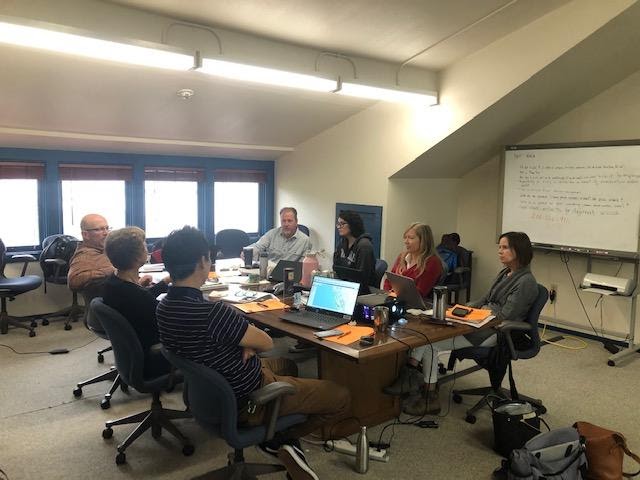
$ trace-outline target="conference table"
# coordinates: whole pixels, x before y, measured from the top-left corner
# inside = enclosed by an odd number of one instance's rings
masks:
[[[376,332],[373,346],[361,346],[358,341],[348,345],[342,345],[333,341],[319,339],[313,335],[314,329],[281,320],[282,310],[269,310],[244,315],[255,324],[311,344],[318,349],[318,375],[320,379],[330,380],[348,388],[351,394],[351,413],[349,417],[332,425],[325,425],[322,429],[322,436],[325,440],[330,437],[339,438],[359,432],[360,425],[373,426],[392,419],[400,414],[401,404],[399,397],[383,394],[382,389],[393,382],[405,361],[409,349],[472,332],[474,327],[459,324],[448,326],[429,323],[423,318],[407,315],[407,323],[404,327],[393,326],[382,332]],[[494,321],[484,327],[493,325]]]

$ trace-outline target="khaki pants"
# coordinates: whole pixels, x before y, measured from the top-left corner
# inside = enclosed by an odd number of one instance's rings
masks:
[[[282,397],[279,416],[283,416],[296,413],[308,415],[307,422],[299,424],[284,432],[285,436],[292,438],[299,438],[318,430],[324,423],[339,420],[347,416],[350,408],[350,394],[346,388],[330,381],[297,377],[297,366],[292,360],[281,358],[262,358],[262,387],[278,381],[286,382],[294,386],[296,393]],[[246,409],[239,412],[239,422],[253,426],[262,424],[267,421],[267,409],[259,405],[253,414],[249,414]]]

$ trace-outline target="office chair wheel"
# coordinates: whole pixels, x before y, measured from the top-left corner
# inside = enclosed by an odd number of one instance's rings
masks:
[[[465,418],[465,421],[470,424],[475,424],[477,419],[475,415],[467,414]]]
[[[439,374],[444,375],[447,373],[447,370],[443,363],[439,363],[438,366],[438,370]]]
[[[32,328],[36,328],[38,325],[36,320],[32,320],[30,324],[31,329]]]
[[[98,363],[104,363],[104,358],[103,354],[98,354],[97,359]]]
[[[462,402],[462,396],[457,393],[454,393],[452,396],[452,400],[457,404],[463,403]]]
[[[122,465],[126,463],[126,454],[123,452],[121,452],[116,455],[116,459],[115,460],[117,465]]]
[[[49,321],[49,320],[45,318],[41,320],[43,321],[41,322],[42,326],[48,326],[50,322]],[[33,324],[32,325],[33,327]]]
[[[607,363],[608,366],[615,367],[615,361],[611,360],[608,360]]]
[[[110,399],[103,399],[100,404],[102,409],[105,410],[110,408]]]
[[[545,406],[543,405],[538,405],[537,408],[538,412],[540,415],[548,413],[547,412],[547,410]]]
[[[34,337],[36,336],[36,332],[34,330],[30,330],[29,333],[29,337]]]
[[[113,434],[113,430],[111,427],[107,427],[109,428],[105,428],[102,432],[102,435],[103,439],[108,439],[112,438]]]
[[[73,393],[74,397],[78,398],[82,396],[82,389],[79,387],[75,389],[74,388]]]
[[[72,329],[72,325],[68,324],[65,324],[64,326],[64,330],[67,331],[71,330]]]
[[[190,456],[194,453],[195,449],[194,445],[190,444],[187,444],[183,446],[182,452],[184,456]]]
[[[162,434],[162,429],[160,425],[152,425],[151,429],[151,433],[153,438],[156,439],[160,438]]]

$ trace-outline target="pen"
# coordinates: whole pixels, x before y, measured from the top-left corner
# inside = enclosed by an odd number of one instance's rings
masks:
[[[257,305],[262,307],[265,308],[269,308],[269,305],[259,302],[257,302]]]

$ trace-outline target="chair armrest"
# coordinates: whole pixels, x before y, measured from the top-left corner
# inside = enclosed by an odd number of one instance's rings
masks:
[[[456,267],[453,272],[459,274],[466,273],[464,272],[469,272],[471,269],[468,267]]]
[[[21,272],[21,278],[25,275],[27,268],[29,262],[34,262],[38,260],[32,255],[28,254],[18,254],[16,255],[11,255],[10,259],[12,263],[16,263],[23,262],[23,266]]]
[[[517,331],[530,331],[532,326],[525,322],[511,321],[505,321],[495,327],[506,335],[505,336],[511,355],[512,360],[518,360],[518,353],[514,346],[513,339],[510,332]]]
[[[55,265],[54,281],[57,283],[62,283],[62,279],[60,275],[61,269],[68,264],[65,260],[56,258],[50,259],[45,259],[44,264]],[[64,281],[66,282],[66,278]]]
[[[250,401],[256,405],[268,405],[269,409],[268,413],[269,417],[266,435],[264,441],[271,440],[275,434],[276,424],[279,413],[281,401],[283,396],[295,393],[295,387],[287,382],[274,382],[260,389],[256,390],[249,395]]]
[[[264,405],[284,395],[290,395],[296,392],[294,386],[286,382],[274,382],[252,392],[249,396],[249,398],[254,405]]]
[[[174,389],[176,385],[182,382],[182,374],[175,366],[171,365],[169,373],[169,378],[167,383],[166,392],[169,393]],[[149,349],[149,357],[159,357],[166,358],[162,352],[162,343],[158,343],[153,345]]]

